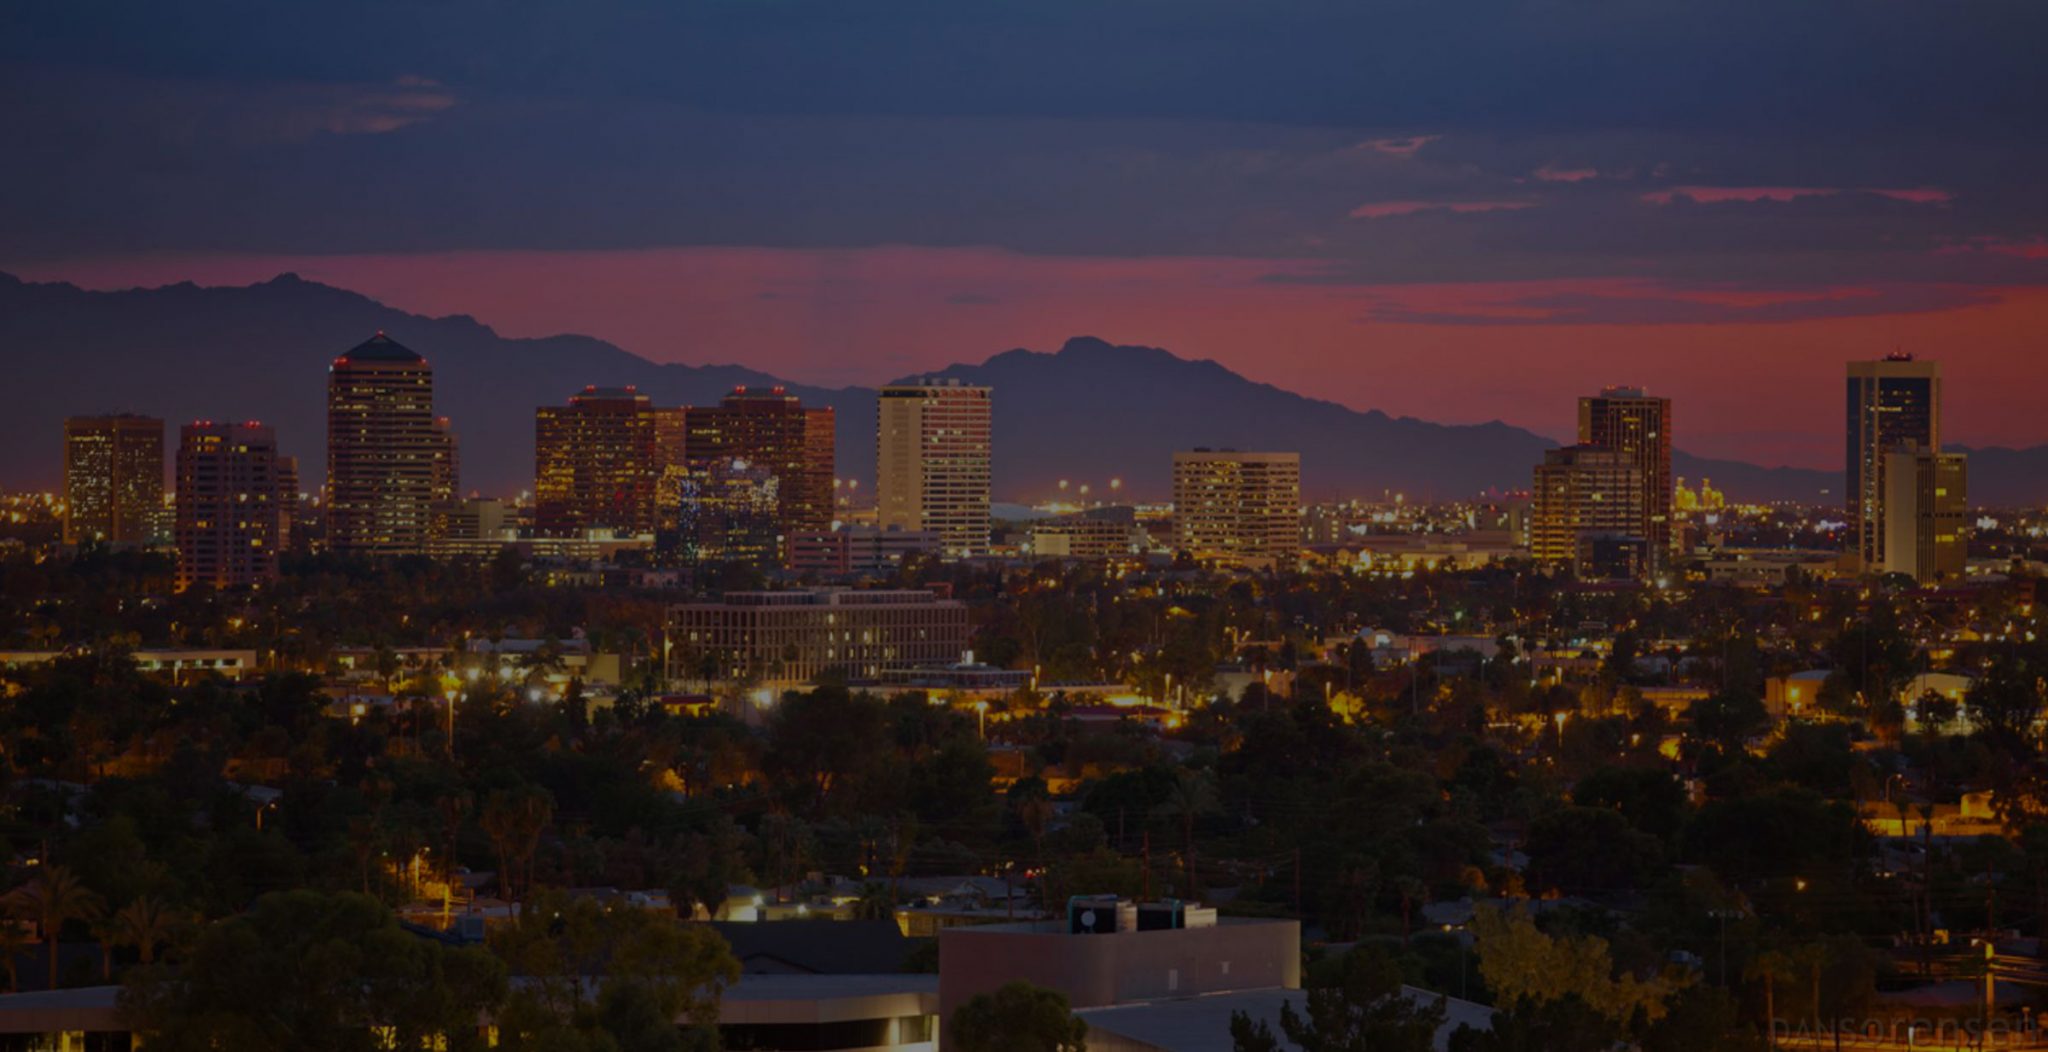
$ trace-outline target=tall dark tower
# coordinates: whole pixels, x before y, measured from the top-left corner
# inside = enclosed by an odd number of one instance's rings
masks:
[[[1941,449],[1940,419],[1941,373],[1938,362],[1916,360],[1909,354],[1895,354],[1880,360],[1847,363],[1847,447],[1846,466],[1847,510],[1862,568],[1875,571],[1886,564],[1885,506],[1887,455],[1903,448],[1937,452]]]
[[[1648,570],[1655,571],[1669,564],[1673,550],[1672,518],[1674,491],[1672,460],[1671,405],[1669,398],[1651,397],[1637,387],[1608,387],[1599,395],[1580,398],[1578,443],[1620,453],[1640,476],[1640,502],[1628,530],[1641,536],[1647,549]]]
[[[380,333],[332,362],[328,391],[327,519],[329,544],[336,552],[370,555],[401,555],[425,552],[437,485],[448,486],[449,434],[434,416],[432,370],[426,359]]]

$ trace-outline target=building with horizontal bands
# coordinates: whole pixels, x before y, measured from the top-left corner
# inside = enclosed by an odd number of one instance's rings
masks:
[[[114,415],[68,418],[65,423],[65,513],[63,538],[66,544],[102,542],[118,546],[160,545],[169,539],[169,522],[164,497],[164,423],[159,418],[127,413]]]
[[[1199,561],[1248,568],[1288,567],[1298,558],[1302,543],[1299,453],[1198,449],[1173,454],[1175,547]]]
[[[718,601],[671,606],[668,619],[668,675],[675,680],[713,680],[796,684],[812,682],[828,672],[856,679],[877,679],[886,669],[951,663],[967,648],[968,620],[965,604],[925,590],[796,590],[773,592],[728,592]]]
[[[176,464],[176,507],[177,585],[181,591],[199,584],[219,589],[251,587],[276,578],[286,510],[281,498],[275,430],[259,423],[220,423],[204,421],[183,426]]]
[[[992,389],[951,380],[927,379],[921,382],[886,386],[878,394],[877,512],[879,525],[907,530],[931,530],[940,534],[947,557],[968,557],[986,554],[989,550],[992,448]]]
[[[906,559],[939,552],[943,541],[936,531],[843,525],[835,529],[799,534],[792,538],[790,565],[793,570],[831,575],[880,574],[896,570]]]

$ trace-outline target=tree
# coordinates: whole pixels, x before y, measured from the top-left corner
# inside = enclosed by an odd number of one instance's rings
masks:
[[[1183,869],[1186,883],[1181,895],[1188,898],[1196,898],[1200,895],[1195,863],[1194,824],[1198,817],[1218,811],[1218,801],[1214,776],[1208,771],[1183,768],[1178,771],[1165,800],[1154,809],[1158,814],[1178,820],[1183,841]]]
[[[960,1052],[1085,1052],[1087,1024],[1072,1014],[1065,995],[1021,981],[1012,981],[991,993],[977,994],[955,1011],[950,1028],[953,1046]]]
[[[36,922],[46,945],[48,957],[47,989],[56,989],[58,981],[57,957],[59,936],[64,925],[73,920],[90,921],[100,917],[105,903],[97,893],[88,888],[63,866],[46,866],[26,884],[9,893],[3,901],[8,913],[15,918]]]
[[[1533,888],[1555,887],[1569,894],[1615,892],[1642,886],[1661,863],[1661,851],[1655,839],[1630,827],[1628,819],[1620,811],[1599,807],[1564,807],[1538,818],[1530,827],[1526,847],[1530,860],[1530,878]]]
[[[1739,750],[1747,739],[1760,733],[1769,726],[1770,719],[1768,711],[1762,700],[1753,692],[1737,689],[1725,689],[1694,703],[1689,711],[1695,730],[1703,737],[1730,752]]]
[[[485,1014],[496,1012],[508,988],[504,966],[483,949],[454,949],[402,929],[388,907],[360,893],[325,894],[300,890],[263,896],[248,913],[204,928],[186,958],[175,967],[151,966],[133,970],[119,1002],[123,1021],[163,1052],[205,1052],[231,1048],[241,1052],[366,1052],[381,1048],[447,1047],[452,1052],[484,1048],[480,1027]]]
[[[1572,997],[1581,1000],[1592,1012],[1619,1025],[1638,1017],[1653,1023],[1664,1014],[1666,999],[1681,983],[1661,976],[1643,979],[1633,975],[1615,975],[1607,941],[1590,935],[1555,937],[1540,931],[1527,912],[1481,908],[1471,922],[1480,959],[1479,971],[1501,1007],[1512,1010],[1519,1001],[1538,1006]]]
[[[1411,997],[1404,991],[1400,966],[1381,948],[1359,948],[1344,956],[1336,983],[1307,989],[1305,1015],[1296,1011],[1292,1001],[1283,1002],[1278,1023],[1286,1041],[1303,1052],[1430,1052],[1446,1015],[1444,998],[1432,1000]],[[1277,1052],[1280,1047],[1268,1023],[1234,1011],[1230,1028],[1236,1052]]]
[[[896,903],[887,885],[880,882],[871,881],[863,884],[859,898],[855,901],[853,913],[856,920],[888,920],[894,918]]]
[[[156,947],[171,940],[188,919],[183,911],[170,907],[155,897],[145,895],[130,902],[108,918],[106,934],[113,944],[132,947],[137,950],[140,963],[145,966],[154,963]]]
[[[674,915],[627,906],[608,908],[591,898],[571,899],[557,890],[535,895],[512,926],[492,934],[491,948],[524,981],[509,997],[497,1018],[503,1047],[513,1050],[681,1049],[681,1036],[674,1023],[682,1019],[700,1027],[715,1025],[724,988],[738,979],[739,966],[725,941],[708,926],[681,923]]]
[[[495,849],[501,868],[498,878],[499,891],[511,900],[521,891],[531,891],[531,861],[538,848],[540,835],[553,818],[554,798],[546,789],[535,786],[524,786],[516,789],[495,791],[487,798],[481,817],[481,822]],[[515,880],[515,874],[522,871],[524,879]]]

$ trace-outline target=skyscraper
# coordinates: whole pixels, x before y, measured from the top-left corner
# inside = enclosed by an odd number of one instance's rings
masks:
[[[454,501],[459,497],[460,485],[460,447],[449,417],[436,417],[435,428],[437,444],[434,467],[432,500],[436,502]]]
[[[136,414],[120,414],[107,416],[73,417],[65,421],[65,544],[103,542],[119,545],[156,545],[169,541],[168,515],[164,502],[164,425],[160,419]]]
[[[743,563],[765,570],[782,564],[787,555],[788,539],[781,526],[780,478],[768,469],[740,460],[718,459],[692,463],[685,471],[669,473],[662,482],[664,514],[673,516],[673,529],[664,528],[661,544],[687,564]]]
[[[218,589],[249,587],[276,578],[284,512],[279,501],[279,460],[273,428],[257,423],[219,423],[203,421],[183,426],[176,461],[176,501],[177,585],[180,590],[203,584]]]
[[[424,358],[380,332],[331,363],[328,391],[328,544],[336,552],[370,555],[398,555],[425,552],[436,491],[453,491],[454,454],[450,432],[433,414],[433,370]]]
[[[693,467],[738,460],[773,474],[777,480],[779,528],[784,536],[830,528],[833,517],[833,486],[836,453],[835,412],[829,407],[805,407],[799,398],[780,387],[764,389],[739,387],[726,396],[717,407],[693,407],[686,410],[686,457]]]
[[[664,416],[675,417],[681,410],[660,410],[634,388],[601,388],[592,386],[571,397],[566,406],[543,406],[535,411],[535,493],[536,529],[546,536],[576,536],[591,530],[610,530],[636,535],[653,533],[657,521],[656,488],[670,462],[662,444]]]
[[[1908,354],[1895,354],[1880,360],[1847,363],[1847,449],[1846,464],[1847,508],[1857,556],[1865,570],[1876,570],[1887,565],[1885,513],[1887,455],[1903,447],[1933,451],[1941,450],[1940,404],[1942,379],[1938,362],[1918,361]]]
[[[882,529],[931,530],[940,534],[946,556],[961,557],[985,553],[989,547],[992,443],[991,388],[935,379],[883,387],[879,394],[877,481],[878,524]]]
[[[1962,577],[1966,567],[1967,464],[1965,455],[1902,446],[1886,455],[1883,524],[1885,558],[1883,572],[1909,575],[1922,584]]]
[[[1201,561],[1251,568],[1285,568],[1299,556],[1301,544],[1300,471],[1299,454],[1200,449],[1173,454],[1174,531],[1176,548]]]
[[[1652,571],[1651,542],[1640,533],[1646,517],[1645,475],[1632,452],[1600,446],[1578,445],[1547,451],[1543,462],[1534,469],[1530,522],[1530,549],[1533,560],[1548,567],[1566,569],[1580,577],[1642,577]]]
[[[1644,539],[1653,572],[1667,564],[1673,552],[1673,517],[1674,481],[1672,463],[1671,405],[1668,398],[1650,397],[1641,388],[1609,387],[1596,396],[1581,397],[1579,404],[1578,444],[1619,451],[1642,477],[1639,521],[1623,531]]]

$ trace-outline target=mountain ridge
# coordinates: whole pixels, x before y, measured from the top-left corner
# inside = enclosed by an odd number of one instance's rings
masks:
[[[0,415],[0,446],[18,453],[0,462],[0,486],[54,486],[61,475],[61,421],[64,416],[133,409],[175,422],[204,417],[261,417],[278,425],[283,450],[299,456],[309,485],[324,475],[324,388],[319,367],[376,330],[425,353],[436,368],[437,410],[451,418],[462,445],[465,489],[508,494],[531,486],[533,407],[559,403],[586,385],[634,385],[661,404],[710,404],[736,385],[782,385],[806,401],[837,410],[839,474],[871,484],[875,452],[875,389],[803,385],[738,363],[695,365],[653,362],[599,338],[575,334],[509,338],[468,313],[429,317],[400,310],[357,292],[286,273],[246,286],[202,286],[189,281],[149,288],[96,291],[61,282],[28,282],[0,271],[0,346],[9,347],[18,386],[43,393],[17,412]],[[1101,483],[1120,477],[1131,499],[1159,499],[1169,491],[1171,452],[1198,446],[1299,450],[1304,456],[1304,490],[1311,498],[1370,497],[1399,491],[1414,499],[1443,499],[1527,487],[1530,469],[1555,440],[1507,423],[1444,424],[1326,401],[1244,377],[1212,359],[1182,358],[1169,350],[1078,336],[1051,352],[1018,347],[903,378],[938,377],[994,385],[997,498],[1030,501],[1052,496],[1060,479]],[[1677,453],[1674,470],[1689,478],[1712,476],[1718,488],[1741,500],[1823,500],[1840,485],[1838,472],[1766,467]],[[2014,450],[1986,449],[1973,464],[1973,496],[1992,504],[2040,501],[2048,446]]]

